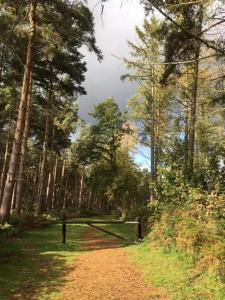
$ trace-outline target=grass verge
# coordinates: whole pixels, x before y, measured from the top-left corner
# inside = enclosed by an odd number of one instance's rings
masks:
[[[215,276],[206,272],[196,274],[193,269],[193,265],[191,257],[179,252],[174,248],[167,252],[146,238],[142,243],[138,244],[131,243],[126,248],[131,260],[140,266],[143,271],[146,281],[151,283],[160,288],[166,290],[173,300],[225,300],[225,285]],[[134,229],[125,225],[113,225],[115,224],[107,226],[107,229],[111,230],[116,233],[123,235],[130,242],[134,240]]]
[[[67,236],[67,242],[64,246],[61,242],[61,225],[53,225],[43,229],[24,232],[15,238],[1,238],[0,243],[0,300],[13,299],[52,299],[57,300],[60,295],[60,289],[66,282],[66,276],[70,270],[70,265],[77,257],[79,253],[79,243],[87,227],[79,225],[68,225]]]

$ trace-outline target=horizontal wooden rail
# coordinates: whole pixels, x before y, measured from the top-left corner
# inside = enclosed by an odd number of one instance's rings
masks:
[[[89,220],[85,221],[68,221],[65,223],[70,224],[89,224],[87,223],[96,224],[139,224],[139,221],[96,221]],[[54,221],[56,222],[52,222],[51,224],[62,224],[62,221]]]
[[[68,221],[65,223],[70,224],[90,224],[88,223],[95,224],[123,224],[126,222],[122,221],[96,221],[88,220],[86,221]]]
[[[127,221],[122,223],[126,224],[139,224],[141,222],[137,221]]]

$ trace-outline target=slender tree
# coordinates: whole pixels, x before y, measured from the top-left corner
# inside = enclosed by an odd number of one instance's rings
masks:
[[[22,87],[21,94],[21,98],[18,113],[16,129],[13,146],[12,152],[9,165],[9,169],[7,175],[1,207],[0,211],[1,221],[3,224],[9,220],[10,212],[13,190],[16,178],[16,172],[18,164],[20,151],[22,142],[23,133],[25,121],[27,102],[29,91],[29,87],[30,77],[32,69],[33,57],[33,47],[35,34],[36,24],[35,16],[36,14],[37,1],[31,1],[29,5],[29,32],[28,39],[27,56],[26,63],[24,69],[24,74]]]
[[[21,152],[20,159],[18,176],[16,190],[16,200],[15,209],[17,214],[20,214],[21,206],[22,190],[23,192],[24,178],[25,161],[27,150],[27,144],[29,131],[30,123],[30,113],[31,107],[32,87],[32,74],[30,74],[30,78],[29,89],[27,104],[26,110],[25,123],[23,135],[22,147]]]

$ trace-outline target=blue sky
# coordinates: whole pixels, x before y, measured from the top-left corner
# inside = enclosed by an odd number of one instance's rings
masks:
[[[150,148],[148,147],[146,147],[140,144],[139,143],[136,147],[136,150],[134,154],[133,153],[133,157],[134,159],[136,164],[141,168],[145,168],[150,169]]]

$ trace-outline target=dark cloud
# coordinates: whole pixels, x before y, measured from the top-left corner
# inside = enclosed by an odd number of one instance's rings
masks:
[[[144,18],[144,13],[143,9],[138,3],[138,1],[124,1],[122,5],[120,0],[112,0],[106,3],[103,15],[101,17],[101,7],[99,6],[94,9],[96,36],[98,46],[103,51],[104,59],[101,64],[98,62],[96,56],[89,53],[85,50],[88,70],[86,76],[86,80],[84,84],[87,92],[86,96],[80,97],[79,102],[80,109],[79,113],[82,118],[90,122],[89,112],[93,110],[93,106],[109,96],[113,96],[122,109],[125,109],[127,100],[135,93],[135,85],[126,81],[122,82],[119,77],[127,72],[125,65],[121,61],[113,56],[114,55],[121,57],[129,57],[129,48],[127,44],[127,40],[135,41],[135,25],[141,26]],[[99,0],[89,0],[88,3],[91,10]]]

